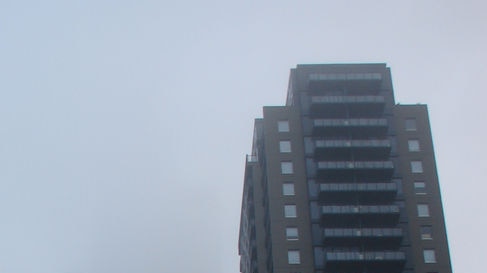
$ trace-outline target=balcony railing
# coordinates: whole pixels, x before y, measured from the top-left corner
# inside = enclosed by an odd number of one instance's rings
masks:
[[[345,238],[364,238],[368,237],[372,238],[387,237],[402,237],[403,233],[401,228],[329,228],[324,230],[324,237]]]
[[[386,139],[387,140],[315,140],[315,148],[349,148],[347,147],[354,148],[391,148],[391,141]]]
[[[248,163],[253,163],[258,162],[258,157],[255,155],[248,155],[247,154],[246,159]]]
[[[393,191],[391,192],[397,191],[397,185],[394,183],[327,183],[325,184],[320,184],[320,190],[328,192],[367,192],[388,191]]]
[[[400,210],[397,205],[371,205],[349,206],[351,205],[339,206],[334,205],[330,206],[322,206],[322,215],[336,215],[340,214],[349,215],[375,214],[398,214]]]
[[[309,80],[314,81],[336,80],[345,80],[349,81],[358,80],[381,80],[382,78],[382,74],[380,73],[324,73],[322,74],[310,74],[309,76]]]
[[[317,163],[318,169],[327,170],[344,170],[349,169],[353,170],[380,169],[393,169],[394,167],[392,161],[321,161]]]
[[[386,99],[382,96],[312,96],[311,98],[311,102],[314,103],[334,104],[353,103],[384,103]]]
[[[316,127],[364,127],[368,126],[373,127],[383,127],[387,126],[387,119],[381,118],[376,119],[372,118],[360,118],[358,119],[314,119],[312,124]]]
[[[334,262],[347,262],[354,261],[358,262],[361,261],[365,262],[370,261],[405,261],[406,257],[405,253],[401,251],[379,251],[375,252],[326,252],[326,258],[327,262],[333,261]]]

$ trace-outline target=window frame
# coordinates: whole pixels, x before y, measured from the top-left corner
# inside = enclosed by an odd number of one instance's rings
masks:
[[[286,227],[285,232],[286,240],[289,241],[295,241],[299,240],[299,231],[297,227]]]
[[[405,121],[404,125],[405,127],[405,131],[417,131],[417,122],[416,118],[406,118]]]
[[[431,212],[428,204],[417,204],[417,216],[421,218],[431,217]]]
[[[279,120],[277,124],[277,128],[280,133],[290,132],[290,127],[289,120]]]
[[[301,264],[301,262],[300,251],[295,249],[291,250],[288,250],[287,257],[288,255],[288,264],[291,265],[297,265]]]
[[[291,141],[289,140],[280,140],[279,143],[279,152],[282,153],[291,153],[292,151]]]
[[[295,196],[295,184],[291,182],[284,182],[282,185],[282,195],[285,196]]]
[[[423,162],[420,160],[412,160],[414,161],[410,161],[410,163],[411,173],[416,174],[420,174],[424,173],[424,171]]]
[[[284,205],[284,218],[297,218],[297,206],[294,204],[288,204]]]
[[[417,152],[421,151],[421,147],[420,144],[419,139],[408,139],[408,151],[411,152]]]
[[[293,162],[291,161],[281,161],[281,174],[286,175],[294,174],[294,169]]]
[[[437,259],[435,250],[433,249],[423,249],[423,253],[424,263],[427,264],[433,264],[437,263]]]
[[[426,189],[426,182],[424,181],[420,181],[418,180],[413,182],[414,193],[417,195],[423,195],[427,194]],[[419,185],[424,185],[421,187],[419,187]]]
[[[420,236],[421,240],[433,240],[433,229],[431,225],[422,225],[424,226],[420,226]]]

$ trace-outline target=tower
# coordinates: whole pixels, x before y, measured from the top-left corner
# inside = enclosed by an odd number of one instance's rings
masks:
[[[315,65],[299,65],[291,71],[286,106],[264,107],[263,118],[255,120],[252,151],[246,160],[239,239],[240,269],[242,273],[415,273],[451,273],[451,267],[427,108],[425,105],[395,105],[390,70],[385,64],[319,64]]]

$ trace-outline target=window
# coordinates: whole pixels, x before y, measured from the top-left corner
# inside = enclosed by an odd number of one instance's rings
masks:
[[[285,120],[281,121],[278,121],[278,132],[289,132],[290,130],[289,121]]]
[[[293,174],[293,163],[291,162],[281,162],[281,173],[284,174]]]
[[[411,161],[411,172],[414,173],[423,173],[423,169],[422,162],[420,161]]]
[[[405,120],[405,127],[406,131],[416,131],[417,129],[416,123],[416,119],[412,118],[410,118]]]
[[[421,239],[424,240],[432,240],[432,226],[422,226],[420,227]]]
[[[436,257],[435,250],[429,249],[425,249],[427,250],[423,250],[424,262],[427,263],[436,263]]]
[[[418,204],[417,207],[418,217],[428,217],[430,216],[429,207],[427,204]]]
[[[296,218],[297,216],[297,212],[296,205],[285,205],[284,208],[284,216],[287,218]]]
[[[283,185],[282,192],[284,196],[291,196],[295,195],[295,188],[293,183],[284,183]]]
[[[299,264],[301,263],[300,258],[300,254],[299,250],[289,250],[288,253],[288,263],[291,264]]]
[[[408,140],[408,150],[411,152],[421,151],[420,150],[419,140],[415,139],[411,139],[413,140]]]
[[[414,184],[414,190],[416,194],[421,195],[426,194],[426,186],[425,182],[421,181],[415,181]]]
[[[298,228],[296,227],[287,227],[286,230],[286,239],[289,240],[298,240]]]
[[[280,141],[279,144],[279,148],[281,153],[290,153],[291,151],[291,142],[286,140],[284,141]]]

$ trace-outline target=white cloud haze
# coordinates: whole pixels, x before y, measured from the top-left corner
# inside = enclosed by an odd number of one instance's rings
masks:
[[[484,235],[487,188],[484,177],[487,131],[483,118],[487,113],[484,105],[487,98],[483,81],[487,73],[487,20],[484,14],[487,4],[481,1],[220,1],[142,1],[76,0],[19,1],[5,0],[0,2],[0,267],[2,273],[75,273],[238,272],[237,240],[245,153],[250,151],[254,118],[261,116],[262,105],[284,105],[289,69],[300,63],[385,62],[391,67],[397,103],[427,103],[429,107],[454,271],[474,272],[482,269],[487,240]]]

